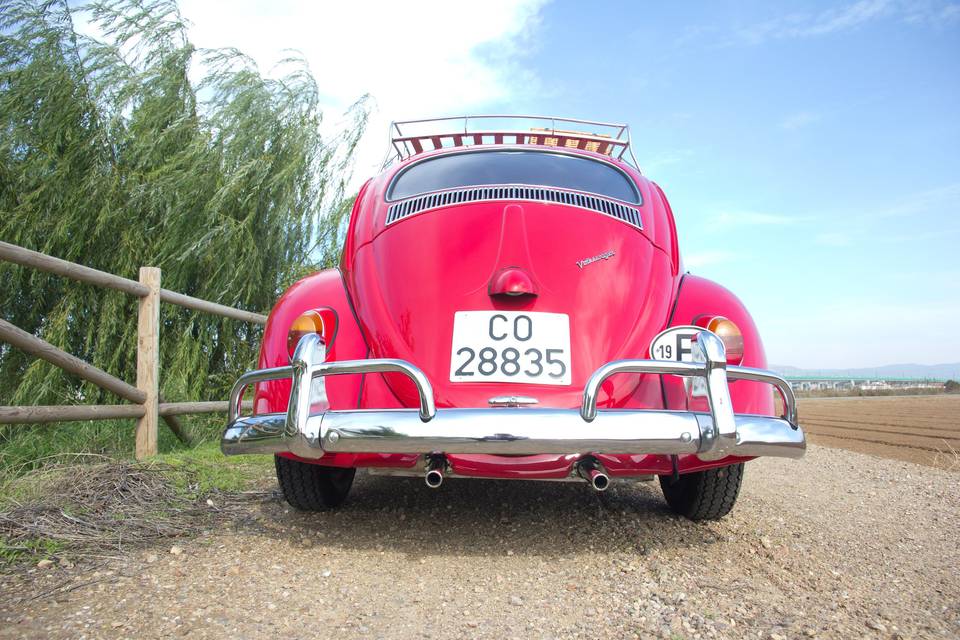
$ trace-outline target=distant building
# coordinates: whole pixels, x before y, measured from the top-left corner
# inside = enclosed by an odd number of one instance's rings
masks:
[[[852,390],[859,389],[865,391],[918,389],[942,389],[945,381],[929,379],[897,378],[850,378],[803,376],[805,377],[786,376],[788,382],[795,391],[839,390]]]

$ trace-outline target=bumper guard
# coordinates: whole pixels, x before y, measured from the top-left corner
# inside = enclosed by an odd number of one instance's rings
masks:
[[[785,380],[770,371],[726,365],[724,345],[715,334],[704,330],[697,339],[707,361],[700,363],[647,360],[611,361],[593,373],[584,388],[581,409],[515,407],[435,409],[432,386],[423,372],[407,361],[388,359],[325,362],[324,346],[317,335],[305,335],[297,346],[291,366],[251,371],[240,377],[231,391],[228,423],[220,444],[225,455],[288,452],[310,460],[335,452],[486,454],[696,454],[703,460],[717,460],[731,455],[799,458],[805,453],[805,437],[798,423],[795,396]],[[710,412],[659,410],[597,410],[598,389],[609,376],[619,373],[662,374],[705,378]],[[311,415],[311,394],[314,379],[330,375],[393,372],[407,375],[419,390],[420,409],[330,410]],[[785,409],[783,418],[733,413],[727,380],[749,380],[773,384],[782,395]],[[241,397],[246,387],[256,382],[293,378],[288,412],[239,417]]]

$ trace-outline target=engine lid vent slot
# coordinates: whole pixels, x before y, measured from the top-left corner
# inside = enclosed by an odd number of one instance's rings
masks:
[[[471,187],[416,196],[393,204],[389,207],[386,222],[389,225],[411,216],[431,210],[455,204],[500,200],[519,200],[562,204],[577,207],[596,212],[615,218],[638,229],[643,229],[642,219],[638,209],[614,200],[588,194],[553,188],[519,186]]]

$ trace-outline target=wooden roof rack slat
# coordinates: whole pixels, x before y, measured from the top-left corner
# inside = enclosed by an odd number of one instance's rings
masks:
[[[451,141],[453,147],[475,146],[488,144],[541,145],[590,151],[628,162],[639,169],[632,147],[628,125],[567,118],[520,115],[501,115],[493,114],[411,120],[392,122],[390,139],[393,153],[385,159],[384,168],[390,163],[424,153],[424,142],[429,140],[434,150],[441,149],[445,139]],[[507,122],[517,128],[472,129],[471,125],[476,121],[487,122],[492,120]],[[576,130],[580,127],[588,127],[590,131]]]

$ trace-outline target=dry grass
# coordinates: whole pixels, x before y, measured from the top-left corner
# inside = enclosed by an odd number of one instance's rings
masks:
[[[951,471],[960,471],[960,451],[949,443],[944,440],[944,448],[936,452],[933,465]]]
[[[9,481],[0,490],[0,553],[10,561],[26,557],[58,555],[67,552],[73,555],[95,554],[149,544],[164,539],[187,537],[231,518],[251,500],[262,499],[263,491],[240,491],[238,485],[247,484],[263,470],[262,465],[252,466],[258,473],[244,472],[238,476],[222,473],[229,465],[199,458],[139,463],[96,456],[71,456],[50,461],[46,466]]]

